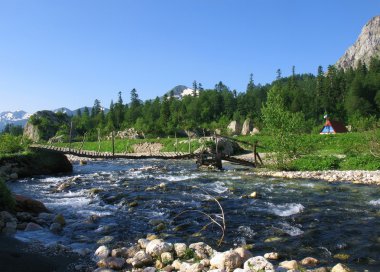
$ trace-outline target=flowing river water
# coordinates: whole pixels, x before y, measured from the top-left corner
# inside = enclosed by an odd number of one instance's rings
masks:
[[[134,242],[150,233],[159,234],[169,241],[194,242],[203,241],[220,251],[242,245],[253,245],[252,251],[254,255],[262,255],[267,252],[277,251],[286,259],[301,259],[308,256],[315,257],[328,266],[342,261],[336,258],[343,258],[348,265],[359,270],[380,271],[380,187],[345,183],[331,183],[309,180],[292,180],[258,177],[254,172],[226,165],[226,171],[219,172],[199,171],[193,161],[150,160],[116,160],[112,161],[94,161],[82,166],[75,164],[73,174],[56,177],[43,177],[21,180],[10,185],[12,191],[40,200],[53,212],[63,214],[67,223],[62,233],[58,235],[51,233],[48,229],[31,232],[17,232],[16,237],[25,241],[38,240],[45,244],[59,243],[77,250],[87,248],[94,250],[98,243],[106,240]],[[220,221],[221,210],[213,197],[217,199],[223,208],[226,222],[226,230],[224,240],[221,246],[217,247],[216,243],[221,236],[221,229],[216,225],[209,225],[210,219],[200,212],[208,214]],[[243,197],[257,191],[258,197],[254,199]],[[155,225],[159,222],[163,222],[159,231]]]

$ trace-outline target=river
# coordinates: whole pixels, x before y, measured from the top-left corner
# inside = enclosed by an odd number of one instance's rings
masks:
[[[301,259],[308,256],[315,257],[327,266],[342,262],[335,257],[348,258],[346,262],[350,267],[361,270],[366,268],[372,271],[380,271],[380,187],[376,186],[336,183],[308,180],[292,180],[258,177],[251,171],[237,168],[231,165],[225,165],[226,171],[221,172],[199,171],[193,161],[150,160],[115,160],[113,161],[94,161],[82,166],[75,163],[73,174],[56,177],[40,177],[21,180],[10,185],[12,191],[40,200],[53,212],[64,214],[67,224],[60,235],[53,234],[48,229],[31,232],[17,232],[16,237],[24,241],[37,240],[45,244],[60,243],[76,250],[87,248],[93,250],[97,247],[96,242],[102,239],[112,241],[134,242],[150,233],[158,233],[167,240],[172,241],[192,242],[203,241],[215,248],[221,250],[241,245],[253,245],[252,251],[256,256],[273,251],[279,252],[286,259]],[[221,223],[221,211],[215,199],[219,200],[224,212],[226,227],[224,241],[220,247],[215,246],[221,235],[221,230],[216,224],[210,225],[211,220],[200,212],[206,213]],[[254,199],[243,197],[257,191],[258,197]],[[158,222],[163,222],[161,231],[155,229]],[[61,185],[62,190],[56,190]]]

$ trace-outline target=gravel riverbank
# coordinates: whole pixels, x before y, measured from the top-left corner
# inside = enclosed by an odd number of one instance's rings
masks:
[[[349,182],[361,184],[371,184],[380,185],[380,171],[364,171],[360,170],[344,171],[330,170],[328,171],[267,171],[260,171],[256,173],[259,176],[268,176],[273,177],[295,179],[293,178],[302,179],[308,179],[325,180],[331,182]]]

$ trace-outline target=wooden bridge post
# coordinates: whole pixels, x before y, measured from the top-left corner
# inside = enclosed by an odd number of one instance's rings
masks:
[[[98,133],[98,154],[100,151],[101,140],[100,135],[100,128],[97,129]]]
[[[177,134],[175,130],[175,153],[177,153],[177,144],[178,146]]]
[[[112,131],[112,154],[114,158],[115,154],[115,140],[114,137],[115,139],[114,131]]]
[[[71,153],[71,149],[72,135],[72,129],[73,123],[71,120],[70,125],[69,140],[69,153]]]

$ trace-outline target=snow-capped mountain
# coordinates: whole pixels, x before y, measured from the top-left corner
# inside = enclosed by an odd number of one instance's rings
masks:
[[[194,95],[194,91],[192,88],[188,88],[187,86],[182,85],[178,85],[171,90],[166,93],[167,96],[170,96],[172,93],[174,97],[178,99],[182,99],[184,96],[193,95]],[[199,94],[199,92],[197,89],[197,94]]]
[[[7,124],[9,124],[25,126],[29,118],[32,114],[30,114],[24,111],[20,110],[18,111],[13,112],[9,111],[1,112],[0,115],[0,131],[2,131]]]

